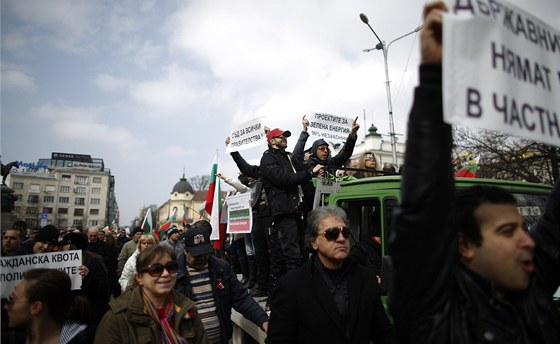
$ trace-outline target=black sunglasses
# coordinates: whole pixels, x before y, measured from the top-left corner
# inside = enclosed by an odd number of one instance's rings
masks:
[[[149,267],[145,269],[141,272],[147,272],[150,276],[154,277],[158,277],[162,275],[165,268],[169,274],[176,274],[178,270],[178,262],[173,260],[172,260],[163,265],[159,263],[155,263],[148,266]]]
[[[343,233],[342,234],[345,239],[349,238],[349,237],[351,233],[351,229],[345,226],[341,227],[335,227],[329,228],[319,234],[324,236],[327,241],[336,241],[338,238],[340,233]]]

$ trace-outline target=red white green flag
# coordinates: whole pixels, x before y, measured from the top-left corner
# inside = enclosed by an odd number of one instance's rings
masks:
[[[145,217],[141,226],[143,233],[148,234],[152,231],[152,223],[151,208],[148,208]]]
[[[163,225],[157,230],[156,234],[160,240],[160,241],[163,240],[163,239],[166,234],[168,229],[171,228],[172,222],[174,221],[176,212],[176,208],[171,215]]]
[[[221,204],[221,200],[220,179],[215,176],[218,172],[218,157],[216,152],[211,172],[209,179],[209,188],[206,200],[205,209],[206,213],[208,213],[210,217],[210,223],[213,229],[212,234],[210,240],[220,240],[219,220],[220,216]]]
[[[476,158],[469,161],[467,165],[462,168],[462,169],[455,173],[455,177],[476,178],[480,156],[477,156]]]
[[[182,224],[184,228],[187,224],[187,218],[188,220],[187,212],[187,208],[184,203],[183,206],[183,211]]]

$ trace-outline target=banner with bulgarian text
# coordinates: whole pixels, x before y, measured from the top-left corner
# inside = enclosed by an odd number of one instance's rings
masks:
[[[309,122],[308,132],[310,136],[320,137],[328,141],[336,141],[341,142],[346,141],[351,131],[353,122],[355,120],[345,117],[322,113],[314,113],[306,116]]]
[[[225,200],[227,204],[228,220],[227,233],[250,233],[252,228],[252,210],[250,204],[250,191],[229,196]]]
[[[264,124],[265,118],[261,117],[243,123],[234,128],[233,129],[230,134],[230,142],[226,149],[226,153],[262,146],[267,143],[266,135],[264,130],[265,126]]]
[[[560,146],[560,31],[529,13],[505,1],[499,0],[456,0],[451,2],[450,12],[444,16],[443,29],[443,76],[444,118],[448,123],[470,127],[494,130],[554,145]]]
[[[76,290],[81,289],[82,282],[82,278],[79,274],[78,268],[82,263],[82,250],[74,250],[72,251],[66,251],[6,257],[0,257],[0,293],[1,298],[5,298],[11,293],[14,288],[23,278],[24,273],[30,269],[41,268],[57,269],[65,272],[69,275],[72,285],[72,290]]]

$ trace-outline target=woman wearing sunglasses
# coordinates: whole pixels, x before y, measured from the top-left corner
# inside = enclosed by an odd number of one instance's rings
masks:
[[[204,329],[195,307],[195,303],[174,291],[178,266],[175,253],[170,247],[159,245],[153,245],[139,254],[136,264],[136,272],[133,287],[109,304],[111,308],[100,322],[96,335],[95,342],[100,344],[121,343],[208,343]]]
[[[378,176],[377,172],[378,168],[377,160],[373,152],[366,152],[360,157],[357,168],[364,170],[363,171],[359,171],[355,173],[354,177],[359,178]]]
[[[271,312],[266,343],[368,343],[372,341],[378,344],[395,343],[392,327],[386,315],[380,297],[380,291],[375,273],[372,269],[359,265],[349,259],[351,229],[345,213],[341,208],[331,206],[316,208],[309,213],[307,220],[307,232],[305,238],[305,246],[313,253],[307,263],[298,269],[287,274],[279,280],[277,288],[270,301]]]

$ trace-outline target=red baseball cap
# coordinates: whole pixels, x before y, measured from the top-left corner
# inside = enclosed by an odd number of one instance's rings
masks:
[[[289,131],[282,131],[281,129],[277,128],[276,128],[269,131],[268,130],[267,136],[267,140],[269,141],[272,139],[283,135],[285,137],[289,137],[291,136],[291,132]]]

